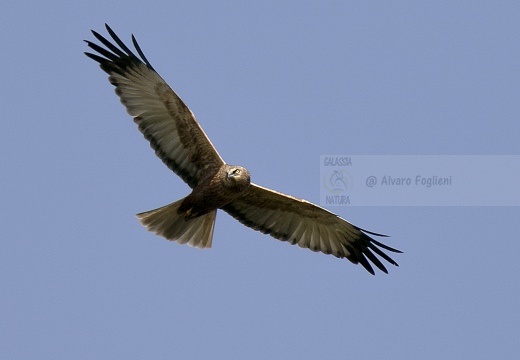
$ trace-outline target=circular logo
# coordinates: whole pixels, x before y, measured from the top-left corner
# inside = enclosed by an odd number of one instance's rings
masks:
[[[341,169],[336,170],[332,170],[324,175],[323,180],[323,184],[326,190],[331,193],[338,194],[346,192],[352,189],[353,183],[353,179],[351,174],[345,170]]]

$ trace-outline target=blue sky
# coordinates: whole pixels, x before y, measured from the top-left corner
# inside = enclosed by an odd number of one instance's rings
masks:
[[[445,358],[508,359],[520,356],[519,207],[335,207],[329,209],[359,226],[392,235],[385,243],[405,251],[394,258],[401,266],[371,277],[361,266],[286,244],[246,228],[223,212],[218,213],[212,250],[204,251],[174,244],[148,233],[133,214],[161,206],[187,195],[190,189],[158,160],[119,102],[103,72],[84,53],[91,28],[103,33],[105,21],[127,42],[133,32],[151,63],[190,107],[225,161],[247,167],[256,183],[318,203],[320,154],[386,155],[519,155],[520,78],[519,3],[514,1],[447,2],[307,2],[267,1],[259,3],[194,1],[104,2],[19,1],[3,7],[0,17],[2,130],[0,134],[0,214],[0,357],[4,359],[169,359],[173,358],[280,359],[441,359]]]

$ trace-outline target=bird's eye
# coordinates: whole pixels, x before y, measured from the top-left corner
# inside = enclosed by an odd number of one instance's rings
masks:
[[[240,170],[238,169],[233,169],[232,173],[235,175],[236,175],[240,174]]]

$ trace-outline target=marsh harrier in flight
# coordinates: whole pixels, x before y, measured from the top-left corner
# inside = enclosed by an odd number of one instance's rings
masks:
[[[360,263],[368,272],[375,274],[370,262],[384,272],[388,271],[376,255],[393,265],[399,265],[380,249],[400,253],[400,251],[378,242],[368,235],[385,236],[361,229],[336,215],[312,203],[251,183],[249,171],[240,166],[233,166],[224,162],[196,120],[192,112],[154,69],[132,35],[132,41],[138,55],[134,54],[119,38],[107,24],[107,30],[115,44],[93,30],[93,35],[102,45],[87,41],[88,46],[97,53],[84,53],[90,58],[99,63],[102,70],[109,74],[109,82],[115,86],[115,91],[142,133],[163,163],[186,182],[192,190],[191,194],[182,199],[157,209],[137,214],[140,221],[148,230],[169,240],[199,248],[209,248],[211,244],[217,209],[222,209],[244,225],[283,241],[340,258],[346,258],[355,264]]]

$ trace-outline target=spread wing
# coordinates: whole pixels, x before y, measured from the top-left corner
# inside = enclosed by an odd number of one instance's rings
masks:
[[[131,116],[160,159],[192,188],[196,186],[207,170],[211,171],[219,168],[224,162],[203,131],[190,110],[179,97],[158,74],[147,60],[133,36],[132,40],[140,58],[135,55],[117,36],[107,24],[106,29],[118,47],[96,32],[92,31],[94,35],[106,48],[86,40],[88,46],[99,54],[84,53],[89,57],[98,62],[103,70],[109,74],[109,81],[116,87],[115,91]]]
[[[336,215],[322,208],[307,201],[289,196],[251,183],[249,190],[237,199],[221,208],[243,224],[254,229],[270,235],[275,238],[284,241],[327,254],[331,254],[339,258],[346,258],[355,264],[360,263],[368,272],[375,274],[370,262],[387,274],[387,269],[374,253],[391,264],[397,266],[399,265],[379,248],[393,252],[400,253],[401,251],[394,249],[375,240],[366,234],[385,236],[361,229]]]

